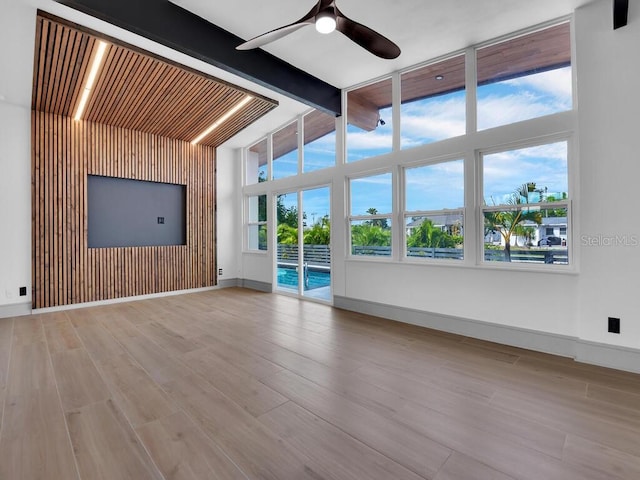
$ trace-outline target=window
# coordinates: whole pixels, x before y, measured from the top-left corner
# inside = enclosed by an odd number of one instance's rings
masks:
[[[245,178],[246,184],[249,185],[265,181],[267,180],[267,140],[266,138],[261,141],[246,149]]]
[[[405,210],[404,214],[406,257],[463,260],[464,210],[464,163],[462,159],[404,169],[405,199]]]
[[[567,22],[482,48],[477,50],[477,93],[478,131],[572,109],[572,86],[570,24]]]
[[[569,263],[569,240],[553,234],[562,228],[569,232],[569,197],[568,192],[567,141],[483,155],[482,162],[484,204],[482,208],[484,220],[484,262],[506,262],[534,264],[551,264],[560,265]]]
[[[392,79],[388,78],[379,82],[358,88],[347,93],[347,163],[391,152],[393,147],[392,102]]]
[[[401,95],[402,99],[401,108],[401,148],[409,148],[464,134],[466,130],[465,77],[465,55],[461,55],[401,74]]]
[[[259,251],[267,250],[267,195],[259,195],[257,196],[250,196],[246,198],[247,212],[247,246],[248,250]]]
[[[392,173],[385,173],[377,175],[359,178],[351,179],[349,183],[350,201],[350,214],[349,218],[351,245],[351,254],[358,256],[363,255],[391,257],[391,244],[392,190]]]
[[[273,150],[272,173],[272,179],[284,178],[290,176],[297,175],[298,171],[298,122],[296,120],[273,134]]]
[[[316,110],[304,116],[303,122],[304,128],[304,173],[335,166],[336,139],[335,118],[331,115]]]

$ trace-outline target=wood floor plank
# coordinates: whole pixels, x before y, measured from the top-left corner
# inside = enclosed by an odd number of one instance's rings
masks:
[[[292,351],[320,363],[340,371],[349,372],[357,369],[365,364],[361,361],[347,354],[331,348],[326,345],[321,345],[303,340],[277,331],[272,331],[267,334],[260,336],[270,342]]]
[[[162,476],[155,466],[143,447],[112,401],[94,403],[67,413],[67,420],[69,427],[69,432],[76,456],[81,477],[94,480],[127,480],[134,479],[138,480],[151,479],[161,480]]]
[[[523,445],[556,458],[562,458],[562,452],[566,437],[565,433],[557,429],[521,417],[497,408],[490,404],[488,399],[481,400],[457,394],[426,383],[418,382],[408,382],[394,374],[383,369],[362,369],[351,374],[350,388],[356,391],[362,382],[366,380],[395,395],[450,417],[453,421],[461,423]],[[366,394],[375,398],[379,396],[367,389]],[[406,403],[396,402],[400,407]]]
[[[46,343],[42,342],[35,343],[12,347],[9,368],[9,375],[7,383],[7,396],[26,396],[34,393],[41,389],[51,389],[55,388],[55,379],[48,353]]]
[[[479,382],[485,382],[501,389],[517,391],[527,395],[536,396],[549,395],[553,397],[558,396],[568,396],[576,398],[581,398],[585,396],[587,388],[587,383],[580,380],[559,378],[549,372],[546,375],[521,369],[516,365],[501,364],[497,362],[493,365],[489,365],[471,362],[453,361],[449,362],[441,368],[445,371],[473,378]]]
[[[112,358],[120,356],[124,351],[122,347],[114,337],[98,323],[87,325],[76,327],[76,332],[81,339],[86,350],[94,361],[99,364],[105,362],[109,362]]]
[[[289,446],[278,436],[264,427],[258,420],[221,393],[200,376],[185,377],[169,382],[164,385],[169,395],[229,457],[249,478],[280,479],[292,478],[309,479],[330,478],[320,465],[315,465],[313,461]]]
[[[640,410],[640,395],[598,385],[592,384],[588,384],[587,397],[590,399],[602,402],[611,406],[611,408],[616,409],[622,407],[634,410]]]
[[[11,347],[13,336],[13,318],[0,319],[0,433],[2,429],[4,402],[7,390],[7,383],[9,372],[9,363],[11,351]]]
[[[150,322],[138,325],[138,329],[142,331],[148,338],[155,342],[170,354],[177,355],[184,354],[204,347],[197,341],[188,339],[157,322]]]
[[[36,343],[40,343],[45,341],[44,331],[42,324],[41,316],[37,315],[29,316],[16,317],[14,321],[13,336],[13,340],[12,344],[14,347],[27,346]]]
[[[527,419],[560,429],[570,434],[580,436],[632,455],[640,456],[640,438],[638,424],[636,419],[626,423],[622,420],[612,423],[613,413],[592,410],[593,406],[589,406],[587,402],[577,402],[565,403],[562,398],[554,402],[526,396],[521,394],[499,391],[492,400],[493,404],[508,411]]]
[[[52,353],[62,352],[75,349],[82,347],[82,343],[77,335],[73,326],[66,315],[57,314],[59,315],[51,318],[51,320],[44,323],[44,331],[49,350]]]
[[[339,478],[355,479],[382,480],[394,479],[399,480],[420,480],[422,477],[393,461],[332,425],[292,402],[289,402],[259,417],[260,421],[273,431],[310,457],[314,458],[321,464],[330,466],[335,476]]]
[[[145,337],[129,337],[120,340],[122,346],[126,351],[147,373],[155,382],[161,384],[188,376],[192,375],[193,371],[179,358],[171,355],[159,348],[158,345]]]
[[[527,447],[465,423],[452,422],[450,417],[429,408],[410,402],[395,416],[398,420],[418,431],[429,436],[452,450],[470,457],[481,463],[519,479],[530,480],[550,479],[577,480],[595,479],[604,480],[606,476],[583,466],[568,464],[554,457],[549,456]]]
[[[210,350],[206,349],[188,353],[183,357],[189,366],[207,380],[216,388],[254,416],[258,416],[288,401],[288,399],[268,387],[240,369],[222,359]]]
[[[28,394],[11,396],[6,398],[2,435],[0,439],[0,478],[5,479],[36,480],[71,480],[79,478],[61,407],[55,387],[48,387],[35,390]]]
[[[235,464],[250,478],[269,480],[295,479],[306,480],[339,480],[339,477],[331,476],[330,466],[321,464],[306,456],[265,427],[256,420],[252,425],[241,423],[220,431],[215,440]]]
[[[434,387],[470,398],[489,401],[498,389],[487,381],[478,381],[470,376],[460,375],[455,372],[437,367],[429,369],[421,369],[415,370],[390,366],[366,365],[354,372],[363,379],[377,385],[381,382],[387,384],[386,375],[391,374],[399,385],[408,388],[423,388],[421,386]],[[385,380],[380,379],[381,374]]]
[[[199,430],[188,416],[181,412],[177,412],[167,417],[152,422],[137,428],[137,432],[166,479],[181,480],[246,480],[246,477],[218,446]]]
[[[141,335],[141,333],[135,326],[130,319],[120,315],[114,315],[113,317],[102,321],[100,323],[102,327],[117,339],[129,337],[136,337]]]
[[[56,380],[60,394],[63,409],[67,411],[81,407],[88,404],[108,399],[110,394],[97,369],[84,349],[76,349],[55,353],[51,355]]]
[[[99,370],[110,391],[112,397],[122,412],[133,426],[138,426],[173,414],[177,409],[165,393],[129,355],[124,354],[118,357],[114,357],[112,361],[99,365]]]
[[[621,372],[603,367],[589,366],[577,362],[569,363],[555,361],[552,357],[544,358],[523,357],[518,362],[518,367],[535,372],[541,372],[545,374],[552,370],[558,378],[562,379],[582,381],[589,384],[594,384],[638,395],[640,395],[640,374],[635,374],[627,372]]]
[[[612,448],[607,447],[578,436],[572,435],[568,435],[564,453],[564,460],[568,462],[584,466],[610,476],[610,478],[631,480],[640,478],[640,457],[628,454]]]
[[[253,354],[247,350],[240,348],[236,345],[224,342],[219,339],[209,334],[204,334],[199,337],[201,342],[206,345],[208,349],[212,350],[216,355],[222,359],[247,373],[253,377],[259,379],[281,371],[283,367],[272,362],[260,356]]]
[[[432,478],[444,463],[452,451],[448,448],[426,436],[417,433],[412,429],[375,413],[370,410],[313,383],[291,372],[285,370],[263,380],[268,385],[319,417],[339,428],[382,454],[420,475]],[[340,404],[340,408],[332,407]],[[379,432],[386,432],[382,436]]]
[[[514,477],[509,476],[458,452],[454,452],[433,480],[514,480]]]

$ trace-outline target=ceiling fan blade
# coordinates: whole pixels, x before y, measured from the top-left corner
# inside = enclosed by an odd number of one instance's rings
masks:
[[[313,24],[312,19],[298,23],[298,22],[278,28],[255,37],[241,44],[236,47],[237,50],[248,50],[261,47],[292,33],[305,26]]]
[[[393,42],[377,32],[361,24],[350,19],[343,14],[336,7],[336,29],[356,43],[378,57],[385,59],[393,59],[398,57],[401,52],[400,48]]]
[[[247,41],[236,47],[237,50],[248,50],[261,47],[269,43],[279,39],[305,26],[310,25],[315,23],[315,18],[318,13],[322,9],[333,3],[334,0],[319,0],[315,6],[304,16],[298,20],[286,26],[280,27],[255,37]]]

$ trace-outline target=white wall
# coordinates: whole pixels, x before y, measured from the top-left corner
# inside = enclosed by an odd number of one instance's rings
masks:
[[[580,143],[580,185],[582,194],[580,208],[581,234],[595,239],[595,243],[605,243],[601,246],[583,246],[582,251],[582,265],[578,288],[579,318],[579,335],[582,339],[640,348],[640,283],[638,276],[640,269],[640,202],[638,185],[640,180],[640,97],[638,83],[640,76],[640,5],[636,2],[629,2],[629,25],[614,31],[611,25],[611,2],[600,1],[578,10],[576,14]],[[621,335],[606,334],[607,316],[621,317]],[[634,245],[606,245],[611,235],[618,235]]]
[[[3,0],[1,5],[0,26],[0,102],[0,306],[22,303],[29,304],[31,300],[31,164],[30,109],[34,37],[35,29],[34,10],[21,3]],[[19,297],[19,287],[27,286],[28,297]]]
[[[242,227],[241,210],[241,203],[239,190],[236,186],[240,175],[241,165],[235,154],[235,150],[227,148],[218,148],[216,152],[216,198],[217,214],[216,231],[217,265],[218,269],[223,269],[223,275],[218,277],[219,280],[240,278],[241,272],[239,260],[241,254],[238,246],[242,240],[241,231]]]

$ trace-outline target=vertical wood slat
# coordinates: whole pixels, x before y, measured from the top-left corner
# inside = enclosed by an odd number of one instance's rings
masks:
[[[134,131],[82,121],[78,122],[66,117],[33,110],[32,170],[33,226],[33,308],[39,308],[215,285],[215,246],[213,209],[215,204],[215,149],[207,146],[193,146],[185,142]],[[109,248],[89,249],[87,243],[87,212],[86,183],[88,174],[107,175],[169,183],[179,183],[187,186],[187,246]]]

